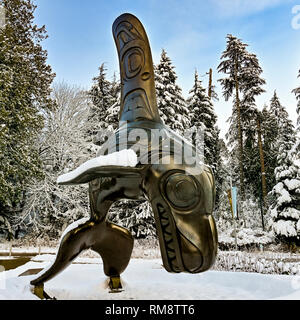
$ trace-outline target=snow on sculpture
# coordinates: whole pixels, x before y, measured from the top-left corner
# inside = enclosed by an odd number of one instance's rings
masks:
[[[97,157],[89,160],[84,163],[74,170],[58,177],[57,182],[59,184],[66,184],[74,179],[78,179],[80,175],[85,175],[89,170],[94,171],[98,167],[102,167],[110,165],[119,166],[124,166],[135,167],[137,164],[137,156],[135,152],[131,149],[127,150],[128,149],[106,155]]]
[[[139,200],[148,200],[153,209],[164,268],[169,272],[177,273],[181,272],[196,273],[208,270],[214,262],[217,254],[217,231],[212,215],[215,199],[215,185],[212,170],[203,164],[196,148],[162,123],[157,107],[154,80],[153,63],[147,36],[141,22],[132,14],[123,14],[116,19],[113,25],[113,34],[119,56],[121,83],[121,105],[119,117],[120,126],[102,147],[96,159],[91,159],[73,171],[59,177],[57,182],[62,185],[89,183],[90,211],[90,219],[81,220],[67,229],[62,238],[55,260],[51,266],[39,274],[37,278],[31,281],[35,293],[42,298],[47,296],[43,289],[43,284],[65,269],[83,250],[91,249],[99,253],[103,261],[104,272],[110,279],[109,286],[113,291],[121,288],[120,275],[126,268],[130,260],[133,247],[133,238],[128,230],[107,221],[107,214],[112,204],[120,199]]]

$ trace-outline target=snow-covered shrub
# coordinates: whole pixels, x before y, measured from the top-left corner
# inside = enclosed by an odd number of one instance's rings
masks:
[[[245,228],[237,228],[237,247],[241,249],[245,249],[258,248],[262,245],[266,245],[270,244],[274,242],[274,238],[271,233],[263,231],[260,229],[255,229]],[[221,233],[219,233],[218,237],[219,247],[223,250],[227,250],[231,249],[235,247],[235,241],[234,228],[232,227]]]
[[[237,251],[219,251],[217,257],[216,261],[213,267],[214,270],[227,271],[234,271],[253,272],[267,274],[277,274],[296,275],[300,275],[300,259],[299,255],[279,253],[263,252],[252,253]]]
[[[148,238],[140,239],[136,239],[134,243],[134,246],[133,251],[131,256],[132,258],[153,259],[157,259],[161,258],[161,256],[158,239],[155,237],[146,237]]]
[[[31,230],[42,236],[46,236],[56,238],[67,225],[84,216],[88,216],[88,200],[87,185],[65,186],[58,186],[56,180],[59,175],[73,169],[89,157],[85,140],[84,130],[87,119],[88,110],[87,98],[86,93],[77,87],[73,87],[64,83],[57,83],[53,89],[52,98],[57,107],[44,113],[45,123],[45,127],[39,138],[40,157],[43,165],[43,178],[37,177],[31,179],[30,183],[26,186],[25,201],[21,215],[15,216],[14,227],[18,226],[27,232]]]

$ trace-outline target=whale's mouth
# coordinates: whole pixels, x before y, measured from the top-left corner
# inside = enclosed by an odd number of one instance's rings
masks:
[[[207,228],[204,228],[208,231],[202,234],[204,248],[199,248],[186,237],[177,227],[171,212],[167,209],[165,209],[160,203],[156,205],[157,210],[154,212],[159,239],[160,247],[164,268],[169,272],[173,272],[177,273],[182,272],[193,273],[197,273],[205,271],[211,267],[215,260],[217,243],[212,235],[209,223],[208,219],[200,219],[203,224],[208,223]]]

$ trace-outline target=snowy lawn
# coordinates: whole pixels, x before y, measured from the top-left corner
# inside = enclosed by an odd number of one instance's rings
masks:
[[[160,259],[132,259],[128,267],[122,275],[124,292],[118,293],[109,293],[107,286],[107,277],[103,274],[101,258],[94,258],[78,257],[74,263],[56,277],[45,284],[45,290],[50,296],[54,296],[58,299],[118,299],[150,300],[154,299],[163,300],[193,299],[197,300],[254,299],[300,299],[300,280],[298,276],[280,275],[270,275],[242,272],[210,271],[200,274],[170,274],[163,269]],[[31,268],[44,268],[54,259],[54,255],[40,255],[16,269],[0,273],[0,299],[39,299],[31,293],[31,287],[29,283],[36,275],[18,277],[18,275]]]

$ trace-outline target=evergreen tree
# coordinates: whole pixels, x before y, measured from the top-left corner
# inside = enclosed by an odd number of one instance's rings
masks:
[[[189,92],[190,96],[187,100],[187,105],[189,110],[191,126],[194,126],[199,129],[203,130],[204,134],[204,156],[206,163],[216,170],[217,165],[218,151],[218,138],[219,130],[216,125],[217,119],[213,106],[210,99],[206,94],[206,90],[202,86],[202,84],[198,77],[198,74],[196,70],[195,75],[194,86]],[[198,141],[195,141],[195,136],[192,143],[197,146]]]
[[[274,144],[277,140],[278,134],[277,126],[275,125],[276,121],[275,117],[270,111],[266,104],[264,106],[261,113],[261,128],[263,143],[263,147],[265,162],[266,184],[267,194],[271,191],[273,187],[276,183],[275,176],[275,169],[277,165],[277,152]]]
[[[257,134],[258,146],[260,161],[260,178],[261,182],[260,186],[261,192],[261,201],[263,212],[264,215],[266,208],[267,210],[267,189],[266,180],[265,159],[265,153],[263,145],[262,132],[262,128],[261,124],[263,116],[262,117],[262,112],[258,111],[257,114],[256,120],[257,128]],[[263,220],[263,230],[265,226],[264,221]]]
[[[206,94],[206,90],[202,86],[202,84],[198,77],[197,71],[195,71],[195,76],[193,88],[189,92],[190,96],[187,100],[187,105],[189,110],[191,126],[196,128],[196,130],[201,130],[204,134],[204,143],[201,141],[197,141],[196,135],[192,135],[192,142],[199,150],[203,152],[205,163],[212,167],[216,180],[217,198],[218,200],[223,178],[223,176],[220,171],[221,169],[221,163],[219,139],[219,130],[216,124],[217,118],[210,98]]]
[[[273,202],[270,208],[269,213],[272,219],[271,224],[272,229],[279,240],[292,244],[300,245],[300,164],[299,155],[300,153],[299,142],[295,147],[291,149],[284,161],[281,159],[282,163],[280,167],[276,168],[276,179],[277,183],[272,190],[271,194]]]
[[[297,101],[298,101],[296,110],[298,114],[297,123],[297,131],[300,132],[300,87],[298,87],[291,91],[295,94]],[[299,71],[298,78],[300,78],[300,69]]]
[[[120,103],[120,93],[121,95],[120,88],[120,82],[116,80],[116,76],[114,72],[113,78],[110,84],[110,91],[111,101],[112,105],[108,108],[107,113],[107,117],[105,120],[109,127],[111,131],[115,130],[118,126],[119,121]]]
[[[228,149],[223,139],[220,138],[218,142],[220,155],[220,164],[218,168],[217,176],[215,176],[216,182],[216,202],[214,214],[217,222],[217,225],[221,232],[225,229],[225,230],[230,226],[232,226],[232,218],[230,206],[227,192],[230,188],[230,154]]]
[[[176,84],[177,76],[173,65],[165,50],[162,50],[161,57],[159,64],[154,68],[155,74],[155,82],[158,108],[162,121],[173,130],[180,134],[184,134],[184,130],[188,128],[190,124],[189,119],[188,110],[185,104],[185,101],[182,95],[182,91],[180,87]]]
[[[253,175],[252,171],[257,172],[257,168],[253,168],[251,162],[254,156],[258,159],[258,154],[252,154],[253,148],[256,143],[255,138],[255,124],[256,116],[255,97],[265,91],[261,87],[266,81],[260,77],[262,70],[255,54],[250,53],[246,50],[247,44],[245,44],[239,39],[229,34],[227,37],[227,46],[221,57],[221,62],[218,67],[218,71],[227,74],[225,78],[219,79],[223,89],[223,95],[226,101],[233,95],[234,101],[232,116],[229,118],[230,126],[227,136],[229,144],[232,150],[232,154],[238,158],[238,168],[234,168],[234,170],[238,169],[239,173],[240,190],[242,198],[244,195],[244,187],[246,181],[247,185],[252,183],[251,178]]]
[[[270,147],[273,151],[273,158],[277,158],[274,162],[275,167],[274,170],[274,174],[276,175],[276,168],[281,166],[285,161],[287,154],[294,144],[295,142],[295,134],[294,127],[291,120],[289,119],[289,115],[284,106],[282,106],[276,93],[274,90],[274,94],[270,102],[270,108],[271,120],[269,124],[272,128],[273,134],[274,139]]]
[[[50,67],[46,62],[48,53],[42,48],[41,43],[47,36],[45,26],[39,27],[33,24],[34,14],[36,7],[31,0],[2,0],[2,5],[5,10],[5,25],[0,28],[0,154],[0,215],[5,217],[6,221],[10,219],[12,213],[20,212],[23,203],[24,187],[31,178],[41,174],[41,169],[36,138],[43,127],[43,119],[42,114],[44,110],[50,110],[53,106],[49,96],[51,83],[54,77]]]
[[[105,140],[105,135],[109,135],[112,129],[111,124],[107,122],[107,118],[110,114],[109,110],[118,100],[119,89],[119,85],[116,80],[115,75],[112,84],[106,77],[106,72],[107,70],[103,62],[99,68],[99,75],[93,78],[93,85],[89,92],[88,92],[91,100],[90,111],[88,119],[89,125],[87,132],[87,137],[95,144],[99,146],[103,144]],[[113,129],[117,127],[117,122],[113,127]]]
[[[215,101],[219,101],[219,99],[218,95],[216,91],[216,87],[217,86],[213,85],[211,87],[211,100]]]
[[[215,101],[219,101],[218,95],[216,91],[216,86],[214,85],[212,85],[212,69],[210,68],[208,73],[205,73],[209,75],[209,79],[208,83],[207,94],[210,99],[211,100]]]
[[[246,53],[243,70],[244,75],[244,79],[240,85],[242,91],[241,106],[242,131],[244,138],[244,158],[245,180],[246,183],[254,192],[255,197],[262,197],[261,182],[261,166],[259,150],[257,120],[259,120],[259,112],[256,107],[255,102],[255,97],[266,91],[260,87],[265,84],[265,80],[260,77],[262,70],[255,54]]]
[[[238,169],[238,171],[234,170],[234,172],[239,172],[240,191],[243,197],[244,195],[244,173],[243,160],[244,156],[243,151],[243,136],[242,129],[241,110],[239,94],[239,85],[243,79],[242,65],[246,52],[246,44],[242,43],[241,40],[229,34],[227,37],[227,45],[226,49],[222,54],[221,59],[223,59],[218,67],[218,72],[223,72],[229,76],[218,80],[221,84],[223,89],[223,95],[226,101],[235,93],[234,105],[232,115],[229,119],[230,123],[230,129],[226,136],[232,149],[232,153],[238,160],[238,166],[234,169]]]
[[[292,244],[300,245],[300,165],[299,156],[300,152],[299,141],[297,144],[294,128],[292,123],[288,118],[288,114],[285,109],[280,103],[275,91],[271,103],[270,109],[276,119],[275,123],[278,134],[276,142],[274,145],[277,150],[277,166],[275,169],[276,184],[271,191],[271,204],[269,212],[272,219],[271,224],[272,229],[279,240]]]
[[[156,232],[154,216],[152,210],[150,203],[147,201],[138,201],[122,200],[113,205],[113,206],[110,210],[109,220],[128,229],[130,231],[134,238],[139,239],[150,237],[156,237]]]

